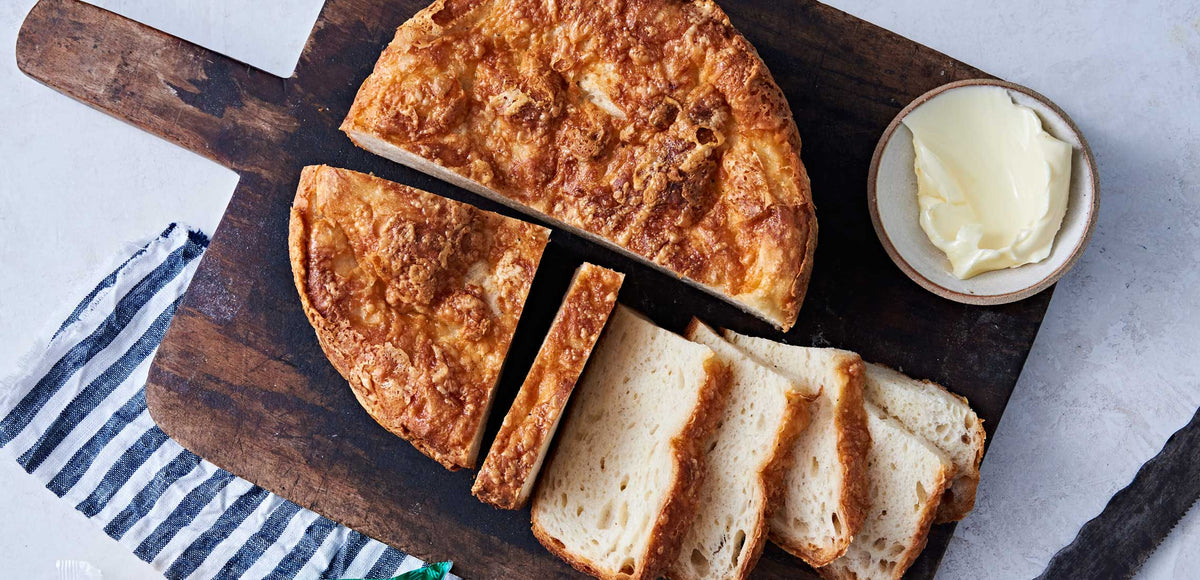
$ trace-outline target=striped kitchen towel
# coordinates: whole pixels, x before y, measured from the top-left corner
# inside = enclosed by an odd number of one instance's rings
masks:
[[[209,241],[204,234],[173,225],[140,249],[97,285],[64,322],[49,342],[22,361],[15,376],[0,384],[0,453],[11,457],[49,489],[104,528],[105,532],[170,578],[383,578],[421,567],[423,562],[294,504],[213,465],[181,447],[154,424],[147,410],[144,387],[150,363]]]

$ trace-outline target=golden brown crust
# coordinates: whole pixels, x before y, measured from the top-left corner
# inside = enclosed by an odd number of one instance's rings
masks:
[[[677,556],[684,536],[691,524],[700,483],[705,472],[703,443],[715,429],[727,402],[730,388],[730,371],[713,353],[705,362],[706,380],[700,390],[698,401],[682,432],[671,440],[672,457],[676,460],[674,481],[663,507],[656,520],[645,552],[635,559],[638,567],[631,573],[613,572],[595,567],[587,560],[575,557],[563,544],[540,525],[535,509],[531,522],[532,532],[543,546],[581,572],[605,580],[654,580],[660,577]]]
[[[800,139],[784,95],[757,54],[713,1],[630,0],[625,2],[510,0],[438,0],[402,25],[361,88],[341,128],[358,144],[370,148],[372,138],[445,168],[512,202],[597,236],[731,300],[786,330],[794,324],[810,277],[817,232],[809,180],[799,157]]]
[[[860,356],[847,354],[839,360],[837,373],[844,377],[833,418],[837,435],[838,463],[841,467],[843,485],[839,504],[835,509],[845,532],[837,543],[830,545],[820,545],[797,542],[778,533],[771,533],[770,540],[787,552],[803,560],[815,568],[825,566],[845,554],[853,537],[862,526],[869,502],[868,484],[866,470],[871,441],[864,404],[863,388],[865,380],[865,368]]]
[[[825,563],[844,554],[853,536],[857,535],[868,508],[869,498],[867,475],[867,458],[871,445],[871,440],[864,403],[865,365],[860,357],[856,356],[847,360],[841,371],[847,378],[835,409],[834,421],[837,426],[839,463],[843,466],[843,486],[840,507],[840,518],[847,531],[847,541],[839,546],[835,554],[830,554]]]
[[[545,339],[509,411],[474,483],[472,493],[481,500],[501,509],[520,509],[528,502],[527,483],[536,479],[540,461],[551,442],[563,410],[615,304],[624,275],[586,262],[577,270]]]
[[[780,424],[773,440],[771,453],[759,475],[759,486],[764,492],[766,507],[752,530],[747,531],[746,544],[752,547],[748,557],[741,560],[734,578],[748,578],[760,558],[768,538],[771,516],[774,510],[780,507],[784,490],[784,479],[793,462],[794,456],[791,451],[797,439],[809,423],[808,403],[810,399],[798,391],[785,392],[786,408],[783,415],[786,419]],[[700,328],[704,323],[693,317],[684,331],[684,338],[695,341]],[[672,567],[667,575],[673,579],[680,580],[692,577],[688,569],[681,567]],[[710,332],[720,335],[710,328]]]
[[[796,391],[788,394],[786,415],[792,417],[791,421],[785,422],[777,433],[772,458],[768,463],[761,476],[760,483],[766,493],[766,510],[754,531],[749,536],[755,547],[750,556],[741,563],[737,577],[742,579],[749,578],[751,572],[760,558],[769,537],[770,523],[773,512],[781,506],[785,489],[785,477],[793,462],[794,456],[791,451],[800,435],[809,424],[808,399]]]
[[[705,361],[707,380],[701,392],[701,401],[682,433],[672,440],[672,452],[677,461],[677,475],[665,506],[658,518],[645,556],[640,560],[654,565],[645,567],[645,578],[659,578],[677,558],[684,537],[691,524],[703,477],[706,473],[704,443],[715,429],[727,403],[731,385],[730,369],[714,354]]]
[[[289,254],[302,307],[331,363],[349,382],[356,398],[376,421],[449,469],[474,466],[479,431],[486,419],[497,379],[549,233],[546,229],[368,175],[324,166],[304,168],[289,223]]]
[[[974,473],[962,474],[956,476],[949,485],[939,507],[935,523],[947,523],[962,520],[973,510],[979,479],[979,474],[976,470]]]

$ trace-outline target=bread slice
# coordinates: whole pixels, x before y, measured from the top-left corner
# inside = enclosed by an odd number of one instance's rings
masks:
[[[818,570],[823,577],[834,580],[900,579],[925,546],[928,533],[944,491],[953,475],[953,466],[948,457],[925,439],[913,433],[868,401],[865,405],[872,443],[867,462],[868,493],[870,498],[869,510],[858,533],[844,555]]]
[[[809,407],[810,422],[792,447],[793,463],[785,477],[782,504],[771,519],[771,541],[815,567],[824,566],[843,554],[861,525],[867,501],[866,457],[871,443],[863,403],[864,368],[862,360],[857,354],[839,349],[799,347],[742,335],[726,330],[723,334],[730,343],[818,394]]]
[[[519,509],[527,503],[567,402],[615,304],[624,275],[586,262],[577,269],[542,345],[526,377],[476,478],[472,491],[482,501],[502,509]]]
[[[770,512],[777,506],[784,475],[790,463],[792,444],[808,422],[807,401],[800,385],[755,361],[719,336],[713,329],[693,318],[685,334],[688,339],[709,347],[730,369],[730,396],[717,428],[706,444],[706,473],[700,485],[695,520],[684,538],[679,555],[667,573],[672,580],[742,579],[748,577],[766,545]]]
[[[727,400],[729,372],[710,349],[664,330],[633,311],[618,304],[573,397],[573,402],[550,460],[535,491],[532,508],[532,531],[543,545],[582,572],[601,578],[655,580],[675,560],[683,535],[691,525],[699,483],[704,471],[702,446],[715,427]]]
[[[905,426],[909,430],[931,442],[948,456],[955,466],[955,476],[942,500],[935,522],[939,523],[961,520],[973,509],[986,436],[982,421],[970,407],[966,399],[951,393],[936,383],[913,379],[899,372],[878,364],[866,364],[866,398]]]
[[[308,166],[302,171],[289,222],[289,255],[301,306],[330,362],[348,382],[356,399],[375,421],[449,469],[474,467],[503,364],[549,235],[547,229],[369,175],[326,166]]]
[[[435,1],[401,25],[357,94],[341,128],[357,146],[445,180],[613,248],[709,292],[786,330],[794,324],[809,282],[817,238],[817,224],[809,179],[800,158],[800,138],[786,99],[758,54],[713,0],[545,3],[541,0]]]

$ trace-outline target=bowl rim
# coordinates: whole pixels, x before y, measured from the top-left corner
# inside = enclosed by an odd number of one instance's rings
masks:
[[[1098,169],[1088,142],[1073,120],[1058,106],[1046,97],[1033,90],[1018,84],[997,79],[977,78],[957,81],[939,86],[919,96],[900,111],[885,129],[875,148],[869,168],[867,188],[867,199],[872,225],[888,256],[909,278],[924,288],[944,298],[965,304],[978,305],[997,305],[1011,303],[1037,294],[1054,284],[1077,263],[1091,239],[1096,224],[1100,200],[1100,189]],[[968,86],[995,86],[1021,93],[1040,102],[1060,117],[1079,140],[1091,179],[1092,200],[1086,216],[1087,226],[1065,262],[1045,277],[1024,288],[1001,294],[969,294],[952,290],[932,281],[919,272],[901,256],[883,226],[878,210],[876,184],[883,151],[906,116],[919,106],[946,91]]]

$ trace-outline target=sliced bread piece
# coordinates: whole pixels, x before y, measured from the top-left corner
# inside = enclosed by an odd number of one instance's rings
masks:
[[[716,430],[706,444],[706,473],[700,484],[695,519],[683,542],[679,555],[667,575],[674,580],[742,579],[748,577],[766,545],[770,512],[778,503],[784,475],[790,463],[792,444],[808,421],[806,389],[754,360],[723,339],[711,328],[693,318],[684,336],[708,347],[730,368],[730,395]]]
[[[726,331],[724,337],[744,352],[819,394],[809,407],[810,421],[792,448],[793,463],[786,475],[781,507],[772,516],[770,538],[780,547],[815,567],[824,566],[843,554],[860,527],[867,502],[866,458],[870,443],[862,392],[864,377],[863,362],[857,354],[839,349],[799,347]]]
[[[683,535],[691,525],[700,478],[704,472],[702,446],[715,427],[727,400],[729,372],[710,349],[664,330],[633,311],[618,304],[578,386],[560,437],[535,493],[532,508],[532,530],[543,545],[582,572],[601,578],[656,579],[675,560]]]
[[[865,392],[867,399],[914,433],[933,443],[949,457],[955,466],[956,474],[939,507],[935,523],[961,520],[973,509],[986,436],[982,421],[970,407],[966,399],[951,393],[936,383],[913,379],[899,372],[881,365],[867,363]]]
[[[872,443],[867,462],[867,473],[870,507],[858,533],[844,555],[818,571],[825,578],[835,580],[900,579],[923,549],[942,495],[953,475],[953,465],[947,456],[923,438],[914,434],[868,401],[865,405]]]
[[[543,343],[526,377],[476,478],[472,491],[480,500],[502,509],[519,509],[527,503],[567,402],[615,304],[624,275],[586,262],[577,269]]]

